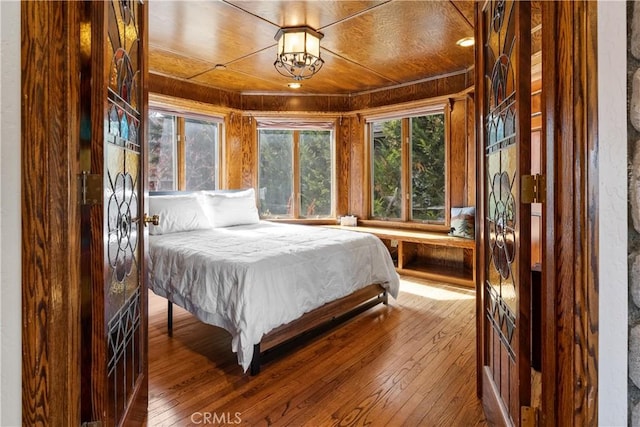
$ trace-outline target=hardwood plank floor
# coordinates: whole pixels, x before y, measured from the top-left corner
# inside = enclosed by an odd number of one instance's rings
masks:
[[[174,337],[167,337],[166,320],[166,300],[149,293],[149,403],[148,426],[230,425],[239,423],[255,426],[482,426],[487,425],[475,391],[475,294],[472,290],[411,278],[403,277],[399,299],[390,301],[388,306],[378,306],[266,363],[259,375],[252,377],[243,373],[231,348],[231,337],[224,330],[205,324],[174,305]]]

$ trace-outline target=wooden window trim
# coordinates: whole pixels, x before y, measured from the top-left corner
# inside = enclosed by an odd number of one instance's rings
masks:
[[[299,143],[300,137],[300,130],[293,130],[292,141],[293,146],[292,149],[292,154],[293,158],[292,160],[293,174],[292,189],[294,197],[292,199],[292,216],[296,219],[300,219],[301,194],[300,173],[300,157],[299,159],[300,151]]]
[[[185,117],[176,115],[176,155],[177,181],[177,190],[186,190],[186,159],[185,136]]]

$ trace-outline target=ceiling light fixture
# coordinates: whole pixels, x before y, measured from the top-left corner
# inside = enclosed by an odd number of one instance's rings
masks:
[[[293,83],[288,83],[287,86],[292,89],[299,89],[301,86],[301,84],[297,82],[291,82]]]
[[[475,43],[475,41],[473,37],[466,37],[457,41],[456,44],[462,47],[469,47],[474,45]]]
[[[324,62],[320,57],[320,40],[324,35],[308,27],[297,27],[281,28],[277,33],[275,38],[278,42],[278,46],[277,57],[274,66],[278,72],[284,76],[292,78],[297,81],[310,78],[321,69]]]

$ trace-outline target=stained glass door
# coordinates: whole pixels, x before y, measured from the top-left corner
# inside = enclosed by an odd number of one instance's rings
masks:
[[[479,39],[477,63],[481,76],[478,80],[478,93],[481,103],[479,113],[480,132],[479,169],[482,173],[480,207],[482,222],[482,242],[478,290],[482,316],[479,320],[480,330],[480,376],[483,403],[488,419],[499,425],[521,425],[522,408],[528,408],[530,397],[530,262],[530,207],[521,202],[521,175],[530,173],[530,3],[525,1],[492,0],[479,6],[477,35]]]
[[[84,277],[88,280],[83,287],[83,366],[82,420],[87,423],[96,422],[109,426],[141,423],[147,414],[147,300],[144,266],[144,233],[142,209],[143,182],[142,151],[146,113],[146,95],[143,84],[145,73],[143,40],[146,29],[146,5],[139,1],[112,0],[85,3],[86,21],[81,27],[83,50],[82,115],[87,117],[81,160],[82,166],[101,188],[102,196],[83,207],[83,235]]]

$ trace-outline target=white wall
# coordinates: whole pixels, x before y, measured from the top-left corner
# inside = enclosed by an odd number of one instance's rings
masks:
[[[15,1],[0,1],[0,199],[0,426],[21,426],[21,284],[20,231],[21,227],[20,206],[20,90],[21,79],[20,50],[20,3]]]
[[[599,327],[599,374],[599,426],[627,426],[627,365],[628,351],[627,340],[628,310],[627,247],[627,163],[626,60],[626,1],[600,1],[598,5],[598,88],[599,186]]]

